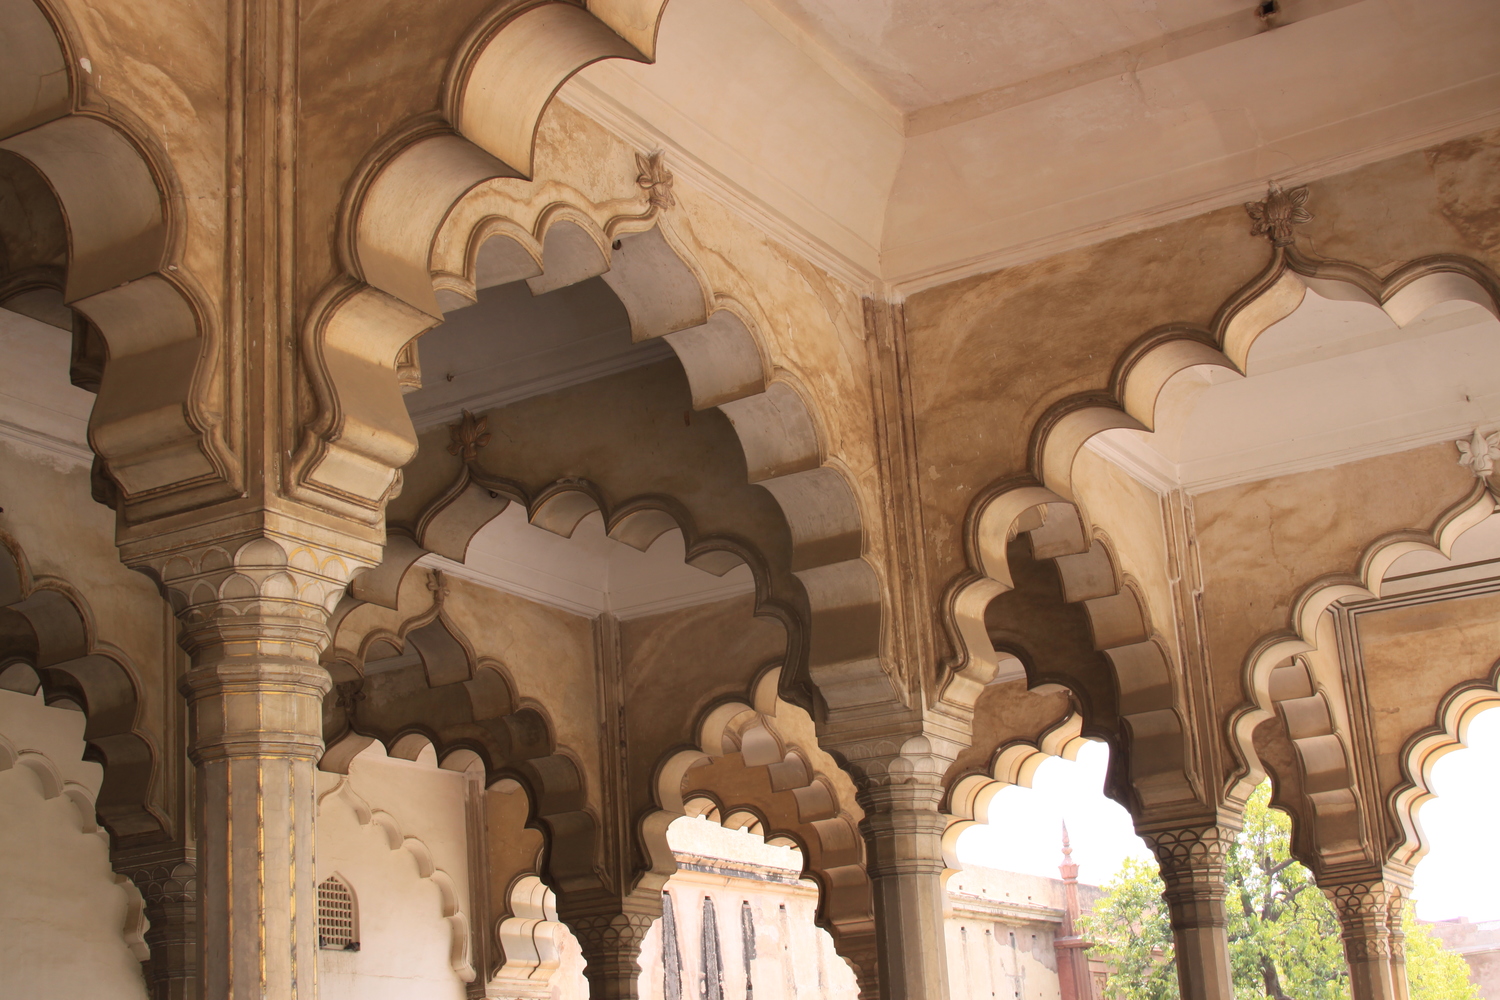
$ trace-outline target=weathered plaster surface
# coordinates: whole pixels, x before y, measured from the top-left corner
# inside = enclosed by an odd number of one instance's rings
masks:
[[[1372,542],[1394,531],[1428,531],[1437,518],[1466,495],[1474,480],[1456,463],[1452,445],[1441,444],[1316,471],[1227,488],[1198,496],[1195,503],[1204,585],[1202,605],[1215,692],[1222,713],[1233,709],[1243,696],[1240,671],[1251,646],[1266,634],[1292,627],[1288,612],[1301,592],[1325,576],[1338,575],[1354,580],[1361,554]]]

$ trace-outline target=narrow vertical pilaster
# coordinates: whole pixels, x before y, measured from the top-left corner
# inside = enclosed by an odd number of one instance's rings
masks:
[[[1407,900],[1406,891],[1397,888],[1388,901],[1388,925],[1390,940],[1392,985],[1395,1000],[1409,1000],[1410,989],[1406,964],[1405,949],[1406,937],[1403,922]]]
[[[1232,1000],[1234,993],[1228,949],[1225,875],[1225,855],[1235,833],[1217,824],[1154,832],[1144,835],[1157,858],[1165,886],[1164,893],[1174,937],[1180,996],[1186,1000]]]

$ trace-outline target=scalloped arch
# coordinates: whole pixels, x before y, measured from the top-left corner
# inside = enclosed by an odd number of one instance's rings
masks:
[[[522,279],[544,292],[600,274],[625,305],[635,341],[661,337],[673,348],[687,375],[695,408],[719,407],[731,421],[745,454],[749,481],[765,487],[778,502],[792,533],[794,574],[802,581],[811,607],[808,672],[832,710],[900,703],[900,694],[879,659],[882,601],[878,576],[863,557],[864,527],[858,500],[845,474],[825,462],[817,413],[790,379],[769,377],[771,369],[751,308],[714,293],[703,271],[663,214],[670,178],[657,160],[641,157],[640,195],[595,204],[561,182],[520,183],[495,167],[498,161],[462,138],[449,135],[418,139],[384,164],[354,211],[355,261],[370,286],[332,302],[317,323],[326,378],[319,393],[331,403],[294,463],[308,489],[333,491],[337,480],[365,483],[357,491],[372,513],[394,483],[395,471],[415,453],[415,438],[400,398],[395,359],[407,342],[439,321],[444,306],[472,301],[480,287]],[[485,494],[461,484],[448,500],[460,520],[447,544],[453,551],[502,505],[489,501],[520,498],[500,484],[485,483]],[[358,388],[359,415],[336,400],[339,383]],[[585,506],[582,496],[559,496],[559,521]],[[395,555],[413,561],[419,556],[402,542]]]
[[[963,832],[974,825],[990,823],[989,808],[996,795],[1006,787],[1017,785],[1030,788],[1038,766],[1052,756],[1074,761],[1088,738],[1082,735],[1083,717],[1076,711],[1072,711],[1043,733],[1037,742],[1018,740],[1002,746],[995,754],[985,772],[964,776],[954,783],[948,794],[948,823],[942,838],[945,861],[950,869],[957,870],[962,867],[957,854],[957,841]]]
[[[971,575],[955,584],[950,597],[950,624],[958,640],[960,658],[945,686],[944,698],[971,705],[980,688],[994,678],[1000,667],[983,624],[984,609],[994,597],[1014,587],[1006,548],[1019,532],[1029,532],[1037,558],[1054,558],[1069,590],[1068,576],[1078,577],[1080,592],[1089,592],[1089,581],[1103,581],[1103,571],[1079,572],[1093,561],[1091,531],[1072,488],[1075,458],[1090,437],[1109,428],[1154,429],[1156,404],[1166,383],[1183,370],[1203,365],[1219,366],[1241,375],[1253,343],[1266,329],[1293,313],[1310,287],[1326,296],[1367,301],[1383,309],[1399,325],[1441,302],[1459,300],[1480,304],[1500,319],[1500,281],[1478,262],[1448,254],[1414,261],[1383,278],[1355,265],[1308,259],[1291,248],[1276,247],[1266,268],[1222,305],[1209,329],[1170,325],[1147,333],[1119,358],[1107,393],[1080,393],[1051,406],[1032,429],[1028,473],[990,486],[970,507],[965,533]],[[1144,669],[1113,655],[1124,714],[1126,702],[1152,706],[1131,729],[1131,743],[1145,736],[1162,744],[1173,740],[1172,701],[1161,699],[1160,670]],[[1192,798],[1191,781],[1160,775],[1162,798]],[[1184,756],[1179,720],[1176,724],[1179,759]]]
[[[875,978],[873,897],[864,863],[864,841],[833,785],[801,748],[786,745],[776,727],[780,667],[771,667],[756,680],[747,699],[728,699],[706,709],[696,723],[694,746],[670,753],[657,765],[655,783],[657,811],[642,819],[642,843],[657,870],[665,874],[675,870],[675,861],[666,840],[666,827],[683,815],[711,815],[719,824],[795,843],[803,853],[805,869],[820,886],[817,923],[831,934],[839,951],[854,967],[863,989],[871,989]],[[738,753],[746,769],[764,769],[771,793],[791,792],[792,808],[779,813],[762,801],[724,800],[716,789],[692,783],[692,771],[697,765]]]
[[[453,770],[482,767],[487,784],[514,780],[526,790],[534,821],[544,824],[551,837],[547,871],[555,883],[591,884],[600,878],[594,862],[598,823],[588,808],[583,768],[556,741],[551,723],[540,708],[517,696],[513,680],[499,661],[476,655],[471,642],[442,613],[443,590],[439,579],[429,606],[391,628],[377,620],[357,626],[341,615],[338,626],[358,632],[357,636],[333,651],[332,663],[344,664],[339,676],[356,675],[337,684],[325,704],[324,730],[327,748],[319,763],[320,770],[345,774],[354,757],[377,739],[391,756],[414,759],[430,745],[443,768]],[[404,689],[395,707],[376,714],[369,700],[357,697],[364,683],[363,656],[382,645],[403,651],[409,643],[418,656],[409,667],[423,670],[421,687]],[[431,719],[448,720],[435,728]]]
[[[36,776],[41,797],[44,801],[62,797],[69,801],[76,811],[78,833],[82,836],[98,838],[107,854],[110,844],[110,835],[97,823],[96,794],[88,785],[68,775],[72,768],[81,765],[85,767],[96,766],[81,760],[73,763],[72,767],[60,763],[44,752],[26,747],[19,747],[4,734],[0,732],[0,772],[14,767],[26,769]],[[145,915],[145,901],[136,885],[126,876],[110,869],[109,878],[126,895],[126,913],[120,931],[124,943],[137,960],[146,961],[149,957],[149,950],[144,937],[148,924]]]
[[[1450,692],[1441,704],[1433,727],[1409,740],[1402,752],[1402,771],[1405,781],[1391,797],[1390,801],[1403,833],[1403,843],[1392,853],[1394,861],[1414,867],[1428,849],[1418,818],[1422,805],[1436,796],[1431,787],[1432,770],[1437,761],[1448,753],[1467,746],[1466,736],[1469,725],[1479,714],[1500,705],[1500,661],[1496,661],[1487,683],[1462,685]]]
[[[49,700],[67,699],[81,706],[86,717],[84,740],[104,762],[104,778],[97,798],[90,807],[114,836],[123,839],[158,836],[166,829],[164,820],[150,803],[150,789],[155,776],[155,752],[149,737],[137,727],[140,711],[139,687],[132,668],[120,652],[99,642],[93,633],[91,615],[82,596],[61,580],[33,579],[21,547],[5,533],[0,535],[0,614],[15,614],[32,638],[26,647],[8,651],[10,663],[24,663],[35,671],[35,678]]]
[[[1254,747],[1254,729],[1290,702],[1294,716],[1287,721],[1294,744],[1300,738],[1311,742],[1307,749],[1315,755],[1337,728],[1347,731],[1347,721],[1326,717],[1310,699],[1318,694],[1297,677],[1284,674],[1286,662],[1320,652],[1319,627],[1327,610],[1339,600],[1379,598],[1385,574],[1401,556],[1418,551],[1436,552],[1447,558],[1460,535],[1497,513],[1496,497],[1481,480],[1470,493],[1440,516],[1428,532],[1398,532],[1376,540],[1364,550],[1354,575],[1317,581],[1305,588],[1292,605],[1290,628],[1262,637],[1246,655],[1243,677],[1248,704],[1230,719],[1230,734],[1241,768],[1226,790],[1228,800],[1241,807],[1267,774]],[[1414,811],[1431,795],[1427,782],[1431,762],[1459,741],[1462,727],[1493,690],[1465,687],[1451,694],[1436,722],[1437,731],[1418,736],[1407,746],[1402,760],[1409,785],[1394,796],[1391,803],[1407,839],[1393,854],[1405,854],[1413,865],[1421,850],[1421,838]],[[1321,768],[1325,781],[1316,788],[1325,801],[1314,800],[1315,820],[1338,816],[1352,794],[1352,774],[1346,759],[1341,772],[1338,759]],[[1340,772],[1349,778],[1342,785],[1336,780]],[[1331,748],[1326,748],[1322,756],[1331,757]]]
[[[22,165],[42,182],[59,209],[54,219],[67,254],[63,280],[38,268],[26,291],[44,289],[88,319],[108,345],[89,425],[89,441],[126,497],[187,482],[233,478],[237,465],[219,430],[221,408],[213,404],[210,374],[217,343],[189,276],[175,263],[170,172],[164,157],[142,138],[128,111],[115,105],[88,104],[78,89],[74,67],[80,47],[66,36],[56,11],[28,0],[11,0],[6,9],[7,28],[18,45],[0,70],[0,159]]]

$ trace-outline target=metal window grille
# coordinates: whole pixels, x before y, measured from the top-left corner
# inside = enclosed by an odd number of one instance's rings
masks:
[[[335,950],[358,950],[355,923],[355,910],[353,894],[347,884],[335,875],[320,883],[317,890],[319,943],[321,948]]]

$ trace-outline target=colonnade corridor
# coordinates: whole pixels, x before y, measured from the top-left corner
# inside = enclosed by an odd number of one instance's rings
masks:
[[[1493,0],[263,0],[0,0],[0,1000],[1417,1000],[1497,1000],[1492,813],[1454,809],[1495,800],[1485,749],[1500,688],[1500,10]]]

